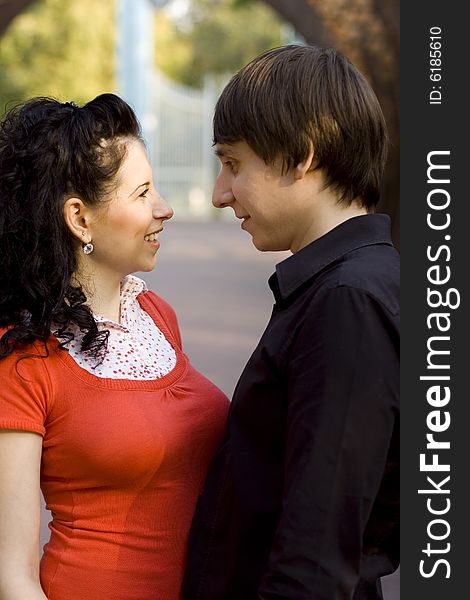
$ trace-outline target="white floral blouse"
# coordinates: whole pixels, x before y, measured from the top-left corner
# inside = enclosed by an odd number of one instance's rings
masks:
[[[147,291],[146,283],[141,279],[130,274],[121,281],[121,293],[120,324],[95,315],[95,319],[99,330],[107,329],[110,333],[107,350],[104,361],[97,365],[93,359],[83,355],[80,351],[81,335],[75,331],[75,339],[67,345],[70,354],[79,365],[90,373],[102,378],[140,380],[150,380],[162,377],[170,372],[176,364],[176,355],[174,349],[166,339],[153,320],[141,307],[137,299],[140,293]]]

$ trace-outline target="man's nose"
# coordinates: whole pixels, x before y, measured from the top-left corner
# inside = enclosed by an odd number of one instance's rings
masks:
[[[212,201],[213,205],[217,208],[223,208],[229,205],[234,201],[234,197],[229,180],[221,174],[220,174],[217,179],[214,186],[212,197]]]

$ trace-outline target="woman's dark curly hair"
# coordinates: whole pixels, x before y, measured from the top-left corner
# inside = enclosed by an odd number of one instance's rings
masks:
[[[82,287],[71,278],[77,268],[77,250],[80,244],[66,225],[63,214],[64,202],[71,197],[79,197],[87,205],[97,205],[104,202],[116,184],[116,176],[126,153],[126,138],[141,139],[141,130],[133,110],[120,98],[112,94],[102,94],[79,109],[74,103],[62,103],[50,98],[34,98],[12,109],[0,124],[0,327],[8,328],[0,341],[0,358],[6,357],[18,347],[37,341],[43,342],[47,355],[47,341],[54,326],[62,348],[75,337],[69,327],[74,324],[84,333],[81,349],[99,361],[106,349],[108,332],[98,330]]]

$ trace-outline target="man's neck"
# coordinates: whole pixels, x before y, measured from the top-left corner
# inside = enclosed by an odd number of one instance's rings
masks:
[[[357,202],[353,202],[349,207],[339,202],[326,190],[320,194],[324,197],[317,197],[310,213],[305,221],[306,225],[296,238],[290,249],[294,253],[321,237],[342,223],[354,217],[368,214],[368,210]]]

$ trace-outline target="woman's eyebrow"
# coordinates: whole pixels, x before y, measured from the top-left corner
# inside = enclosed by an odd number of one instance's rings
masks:
[[[140,189],[142,187],[151,185],[150,184],[150,182],[146,182],[141,184],[129,195],[129,197],[133,195],[136,191]]]

